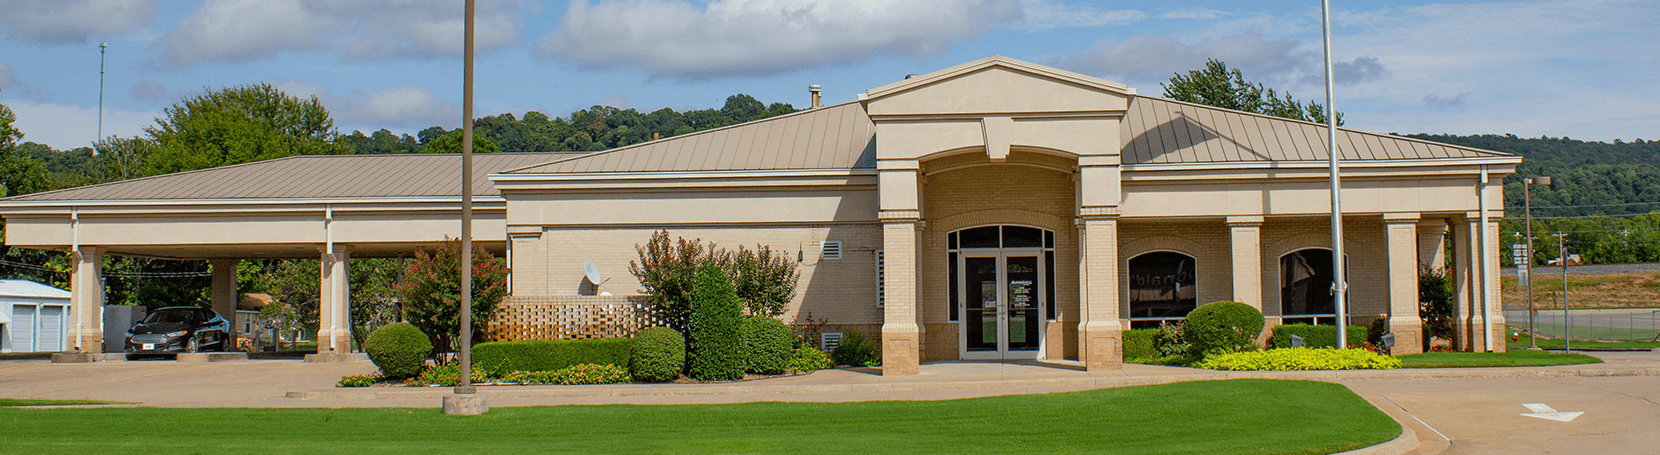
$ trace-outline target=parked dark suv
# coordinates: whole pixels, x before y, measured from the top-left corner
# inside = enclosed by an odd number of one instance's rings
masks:
[[[212,309],[199,307],[168,307],[153,311],[126,333],[125,351],[129,356],[153,354],[174,354],[182,352],[224,351],[231,345],[228,341],[230,324]]]

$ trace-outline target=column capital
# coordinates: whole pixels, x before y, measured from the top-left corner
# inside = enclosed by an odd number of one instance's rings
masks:
[[[1421,214],[1414,212],[1412,213],[1386,213],[1382,215],[1383,221],[1387,224],[1417,224],[1421,219]]]
[[[1230,227],[1259,227],[1264,221],[1264,217],[1260,216],[1229,216],[1225,218],[1225,223]]]
[[[1120,208],[1116,206],[1083,206],[1078,208],[1078,218],[1085,221],[1109,219],[1117,219],[1121,214]]]
[[[920,211],[915,209],[884,209],[879,211],[878,216],[879,220],[883,223],[895,223],[916,222],[920,222]]]

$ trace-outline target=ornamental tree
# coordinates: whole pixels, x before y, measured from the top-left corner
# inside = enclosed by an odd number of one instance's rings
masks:
[[[403,302],[403,317],[409,322],[440,341],[434,344],[442,349],[456,349],[460,328],[461,287],[460,282],[460,239],[447,239],[437,245],[429,255],[424,249],[418,249],[414,258],[394,287]],[[472,326],[474,341],[480,338],[487,323],[493,316],[499,303],[506,297],[509,269],[503,259],[497,258],[481,247],[474,245],[472,276]]]

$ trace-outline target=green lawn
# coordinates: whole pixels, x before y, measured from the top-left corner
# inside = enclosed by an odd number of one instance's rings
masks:
[[[1557,354],[1541,351],[1516,350],[1506,353],[1477,353],[1463,352],[1441,353],[1428,353],[1400,356],[1403,368],[1491,367],[1545,366],[1602,363],[1598,358],[1580,354]]]
[[[1660,342],[1639,341],[1635,342],[1609,342],[1579,341],[1572,341],[1571,347],[1621,348],[1660,348]],[[1563,339],[1538,338],[1537,346],[1544,348],[1561,348],[1565,345]],[[1530,337],[1524,334],[1516,341],[1511,341],[1507,344],[1512,348],[1525,348],[1530,346]]]
[[[11,452],[61,453],[124,452],[164,453],[196,451],[282,453],[541,453],[545,452],[594,453],[984,453],[988,452],[1313,454],[1344,451],[1385,442],[1401,433],[1398,424],[1341,385],[1311,381],[1235,380],[1195,382],[1040,395],[1007,396],[943,401],[903,401],[840,403],[758,403],[727,405],[622,405],[497,408],[477,417],[444,416],[438,409],[215,409],[127,408],[41,410],[0,408],[0,446]]]
[[[1591,322],[1576,317],[1572,335],[1577,339],[1633,340],[1642,341],[1650,341],[1660,338],[1660,330],[1638,328],[1628,329],[1624,327],[1591,326],[1579,324],[1587,324]],[[1564,328],[1562,324],[1553,324],[1539,323],[1535,325],[1535,330],[1543,336],[1560,336],[1563,332]],[[1526,333],[1526,321],[1523,320],[1521,325],[1514,325],[1514,321],[1511,322],[1510,331]],[[1598,322],[1606,322],[1598,318]]]
[[[48,400],[0,398],[0,407],[33,406],[83,405],[114,404],[120,404],[115,402],[98,401],[90,400]]]

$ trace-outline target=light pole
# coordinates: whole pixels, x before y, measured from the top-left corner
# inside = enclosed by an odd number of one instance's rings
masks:
[[[1530,197],[1532,185],[1551,185],[1551,177],[1544,176],[1524,178],[1525,227],[1526,231],[1524,235],[1525,253],[1526,264],[1518,266],[1530,269],[1533,259],[1533,232],[1531,228],[1531,206]],[[1535,327],[1536,311],[1531,285],[1531,274],[1528,275],[1524,284],[1525,296],[1528,302],[1528,313],[1530,341],[1530,350],[1538,350],[1536,339],[1537,332]]]
[[[472,293],[471,273],[472,259],[472,196],[473,108],[474,36],[475,0],[464,0],[464,65],[462,159],[461,212],[460,290],[461,304],[459,335],[460,355],[460,377],[452,395],[444,397],[443,410],[446,415],[477,415],[488,411],[488,405],[483,395],[478,395],[471,381]]]
[[[1336,121],[1337,113],[1333,106],[1333,67],[1331,55],[1331,36],[1329,6],[1329,0],[1322,0],[1322,20],[1325,78],[1325,108],[1327,132],[1327,148],[1329,160],[1329,177],[1330,187],[1333,283],[1332,288],[1334,308],[1336,315],[1336,333],[1337,349],[1348,348],[1346,333],[1346,275],[1339,175],[1339,157],[1335,136]]]
[[[1565,246],[1565,233],[1560,231],[1555,235],[1558,237],[1559,259],[1563,279],[1562,296],[1561,300],[1563,308],[1564,319],[1563,323],[1564,327],[1564,351],[1571,354],[1571,323],[1569,318],[1568,301],[1568,284],[1567,263],[1568,257]]]
[[[107,42],[101,42],[99,46],[100,50],[100,82],[98,120],[98,136],[95,141],[101,141],[104,139],[102,135],[102,117],[104,93],[105,63],[105,57]],[[96,155],[98,151],[96,147],[93,147],[93,154]]]

